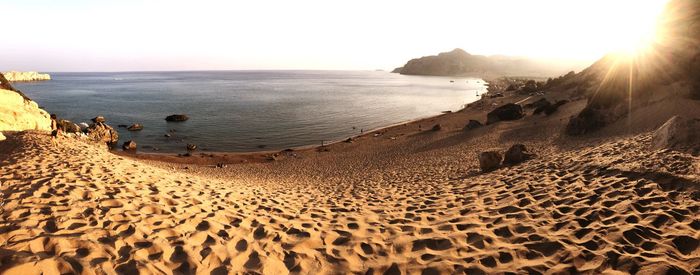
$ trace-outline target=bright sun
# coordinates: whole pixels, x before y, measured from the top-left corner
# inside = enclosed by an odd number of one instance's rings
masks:
[[[615,23],[615,30],[608,39],[611,47],[611,51],[631,56],[642,54],[649,50],[654,43],[659,41],[657,25],[659,17],[663,10],[664,6],[667,1],[637,1],[633,7],[629,7],[629,12],[625,13],[619,14],[619,21]]]

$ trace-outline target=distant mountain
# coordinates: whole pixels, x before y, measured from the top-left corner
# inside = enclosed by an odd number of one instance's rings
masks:
[[[510,76],[549,77],[563,74],[570,71],[580,69],[585,66],[579,62],[573,62],[566,64],[550,61],[525,58],[502,56],[494,56],[472,55],[461,49],[457,48],[449,52],[444,52],[437,55],[423,57],[410,60],[402,67],[396,68],[391,72],[407,75],[455,76],[474,76],[490,78],[493,77]]]

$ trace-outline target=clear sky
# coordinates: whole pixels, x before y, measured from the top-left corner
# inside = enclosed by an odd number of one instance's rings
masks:
[[[0,0],[4,35],[0,44],[0,70],[78,71],[180,70],[235,69],[390,69],[404,64],[408,59],[450,50],[458,47],[474,54],[493,54],[593,61],[608,52],[630,47],[652,31],[655,17],[662,9],[666,0],[495,0],[450,1],[442,0],[406,1],[355,0],[351,1],[311,0],[257,0],[253,1],[213,0],[184,1],[180,0],[103,0]]]

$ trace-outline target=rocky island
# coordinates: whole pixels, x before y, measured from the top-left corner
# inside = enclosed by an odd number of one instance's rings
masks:
[[[36,72],[25,72],[11,71],[1,73],[11,82],[22,82],[37,81],[41,81],[50,80],[51,76],[48,74],[44,74]]]

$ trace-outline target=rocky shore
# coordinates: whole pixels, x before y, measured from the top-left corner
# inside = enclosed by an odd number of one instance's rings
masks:
[[[44,81],[52,79],[49,74],[44,74],[36,72],[23,72],[14,71],[2,72],[2,74],[11,82],[19,82],[40,81]]]

